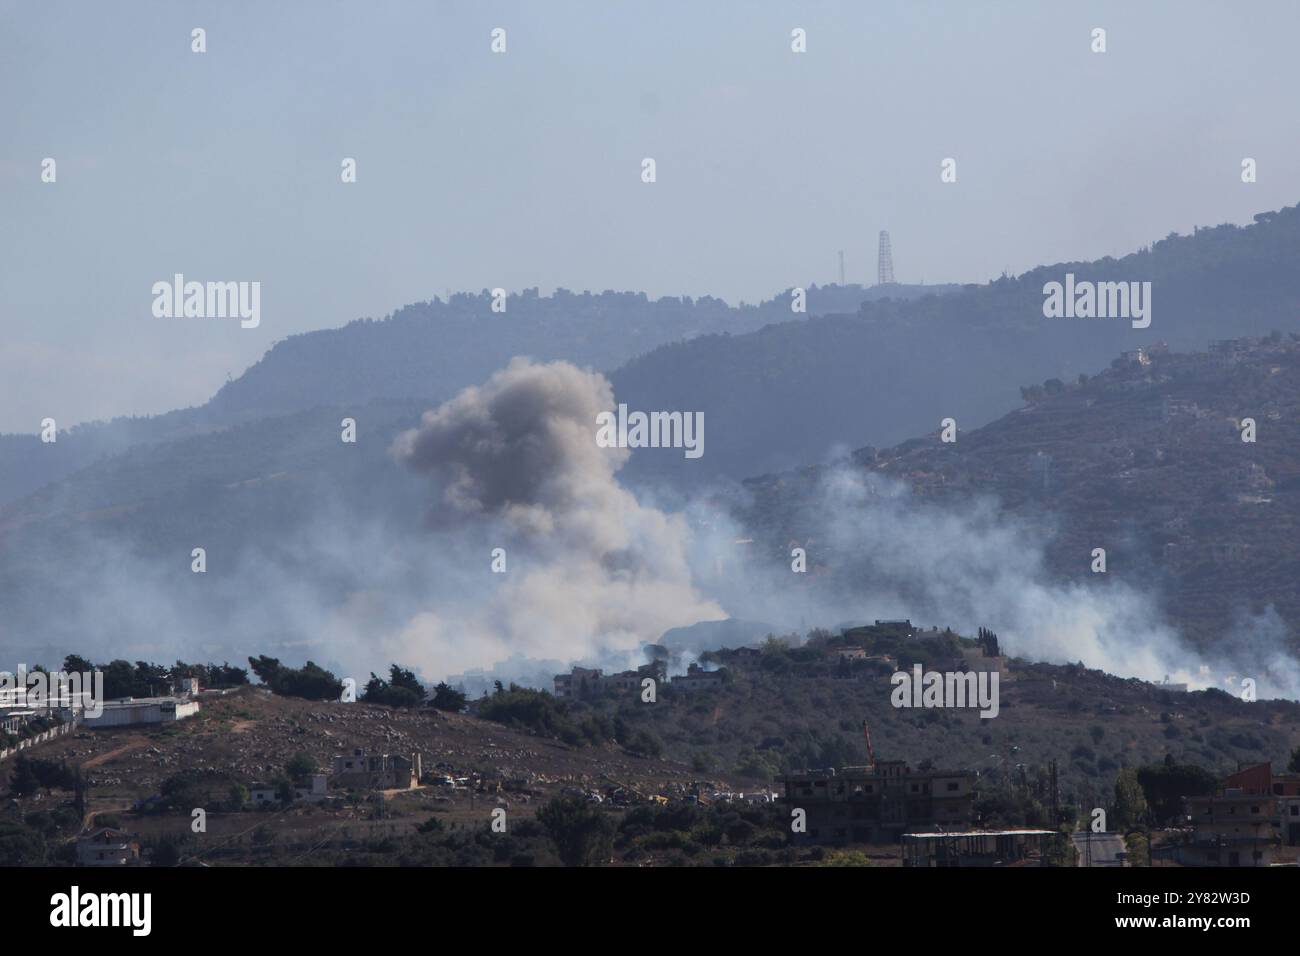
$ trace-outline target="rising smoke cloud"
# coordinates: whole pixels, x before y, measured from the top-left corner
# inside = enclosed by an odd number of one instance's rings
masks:
[[[630,455],[627,449],[599,447],[595,441],[596,415],[613,407],[612,389],[605,377],[564,362],[540,364],[518,358],[480,387],[471,387],[423,417],[420,426],[399,436],[391,449],[397,461],[430,479],[434,500],[428,518],[432,528],[453,534],[467,562],[480,562],[486,575],[492,548],[506,551],[507,570],[490,600],[475,609],[431,607],[414,616],[390,642],[393,651],[433,672],[490,665],[509,655],[573,660],[632,653],[670,628],[725,616],[720,606],[699,594],[693,584],[688,556],[691,535],[684,518],[642,505],[615,477]]]

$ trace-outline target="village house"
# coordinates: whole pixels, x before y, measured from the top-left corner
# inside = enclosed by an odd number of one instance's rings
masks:
[[[337,755],[332,758],[332,781],[338,789],[362,789],[379,790],[412,789],[418,786],[421,773],[421,754],[415,753],[410,756],[383,754],[369,754],[358,748],[349,755]]]
[[[568,674],[558,674],[554,676],[554,692],[557,697],[580,698],[612,693],[639,692],[646,677],[661,683],[665,676],[665,664],[659,660],[639,666],[635,669],[608,675],[604,674],[602,670],[576,667]]]
[[[795,842],[829,844],[896,842],[904,832],[968,827],[972,819],[975,775],[968,771],[912,771],[904,761],[880,761],[873,767],[851,767],[839,769],[811,770],[783,776],[784,802],[792,809],[804,809],[806,816],[806,831],[794,834]]]
[[[296,779],[292,785],[293,802],[320,803],[328,799],[328,776],[323,773],[315,773]],[[278,784],[265,782],[256,782],[249,787],[249,796],[246,806],[257,807],[278,805],[280,801]]]
[[[76,846],[78,866],[120,866],[138,863],[140,859],[140,847],[138,839],[125,831],[109,827],[100,827],[79,837]]]
[[[584,696],[595,688],[603,674],[602,670],[585,668],[574,666],[570,674],[558,674],[554,676],[554,692],[556,697],[577,697]]]
[[[670,686],[675,690],[692,692],[719,688],[723,685],[725,670],[707,671],[694,662],[688,666],[687,674],[672,678]]]

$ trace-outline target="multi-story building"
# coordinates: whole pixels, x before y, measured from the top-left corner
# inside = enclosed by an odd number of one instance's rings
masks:
[[[411,789],[417,786],[422,772],[422,761],[419,752],[410,756],[383,754],[367,754],[363,749],[355,749],[351,755],[337,755],[332,758],[332,782],[339,789],[365,789],[378,790]]]
[[[1266,866],[1281,863],[1294,863],[1300,855],[1300,788],[1300,773],[1273,774],[1270,762],[1243,768],[1225,779],[1223,788],[1214,794],[1188,798],[1188,808],[1192,832],[1186,843],[1178,846],[1176,855],[1180,863],[1191,866]]]
[[[1272,793],[1277,804],[1279,834],[1283,847],[1300,848],[1300,773],[1272,774]]]
[[[975,774],[968,771],[913,771],[902,761],[882,761],[871,767],[816,770],[788,775],[782,778],[787,806],[806,811],[806,832],[793,834],[796,842],[827,844],[894,842],[905,832],[968,828],[972,820]]]
[[[556,697],[576,697],[585,696],[597,687],[603,676],[603,670],[584,668],[575,666],[569,674],[557,674],[554,678],[554,692]]]
[[[665,665],[661,660],[642,665],[635,669],[607,675],[600,669],[574,667],[570,674],[558,674],[554,676],[554,692],[556,697],[579,698],[611,693],[641,692],[643,679],[650,678],[662,683],[665,676]]]

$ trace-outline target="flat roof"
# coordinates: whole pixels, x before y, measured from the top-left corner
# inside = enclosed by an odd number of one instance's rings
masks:
[[[902,839],[940,839],[987,836],[1016,836],[1039,835],[1053,835],[1058,831],[1053,831],[1037,829],[1015,829],[1011,830],[961,831],[930,833],[902,833]]]

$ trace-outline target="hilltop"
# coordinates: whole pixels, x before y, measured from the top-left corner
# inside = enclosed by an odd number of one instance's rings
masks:
[[[1118,353],[1163,341],[1176,350],[1204,349],[1210,340],[1297,330],[1300,308],[1300,205],[1257,215],[1252,225],[1198,228],[1192,236],[1171,235],[1120,258],[1050,264],[941,296],[864,303],[855,316],[832,315],[774,325],[743,335],[715,335],[664,345],[628,363],[612,376],[617,398],[632,408],[703,410],[708,426],[708,451],[696,462],[671,455],[636,455],[627,470],[630,476],[696,483],[709,476],[740,478],[822,462],[842,448],[892,445],[934,429],[942,418],[955,415],[967,429],[986,424],[1020,404],[1018,384],[1053,378],[1069,381],[1102,368]],[[1069,273],[1079,281],[1152,283],[1151,327],[1136,330],[1128,320],[1045,319],[1043,286]]]
[[[505,312],[494,311],[491,293],[462,293],[405,306],[383,319],[361,318],[342,327],[297,334],[276,343],[258,362],[222,387],[206,404],[159,415],[90,423],[63,430],[55,443],[42,444],[35,434],[0,435],[0,506],[94,463],[140,446],[203,435],[262,419],[296,414],[318,407],[356,408],[377,402],[411,400],[434,405],[483,380],[518,354],[541,360],[563,359],[605,372],[656,346],[701,335],[742,333],[791,319],[791,290],[757,304],[732,305],[710,296],[653,298],[634,292],[573,293],[563,288],[546,297],[533,288],[505,297]],[[956,286],[813,286],[806,289],[806,312],[797,319],[834,312],[853,313],[862,303],[885,297],[900,299],[949,292]]]
[[[334,865],[445,863],[545,864],[557,862],[556,850],[535,818],[539,807],[566,794],[585,802],[611,827],[614,860],[637,864],[813,862],[823,853],[787,847],[788,816],[782,804],[736,802],[736,794],[766,791],[785,771],[866,763],[861,722],[869,719],[878,759],[978,772],[976,813],[982,826],[1046,824],[1048,764],[1057,762],[1063,807],[1110,806],[1116,771],[1171,761],[1225,775],[1241,761],[1283,763],[1300,742],[1300,704],[1278,701],[1247,703],[1218,691],[1182,693],[1077,667],[1006,661],[999,717],[985,721],[975,711],[894,709],[887,675],[866,662],[845,662],[839,655],[850,646],[930,663],[971,643],[947,631],[922,631],[902,642],[868,628],[853,635],[768,640],[760,649],[722,649],[708,656],[724,677],[721,687],[682,694],[665,685],[655,703],[643,703],[637,690],[570,702],[522,691],[514,727],[474,716],[486,702],[474,702],[469,714],[285,698],[251,687],[205,703],[199,715],[171,725],[82,731],[31,750],[40,760],[79,768],[87,787],[84,813],[70,813],[73,794],[56,789],[13,799],[3,814],[5,825],[39,831],[49,860],[63,859],[82,824],[107,822],[137,832],[154,858],[212,865],[255,863]],[[257,781],[283,777],[289,761],[304,755],[320,766],[356,747],[374,753],[421,754],[427,777],[418,789],[344,795],[320,805],[236,810],[233,794]],[[610,739],[567,745],[548,726],[555,716],[590,727],[625,724],[656,756],[640,756]],[[490,815],[497,808],[507,811],[508,837],[489,832]],[[207,810],[206,833],[190,829],[195,805]],[[873,862],[897,864],[897,852],[876,847]]]

